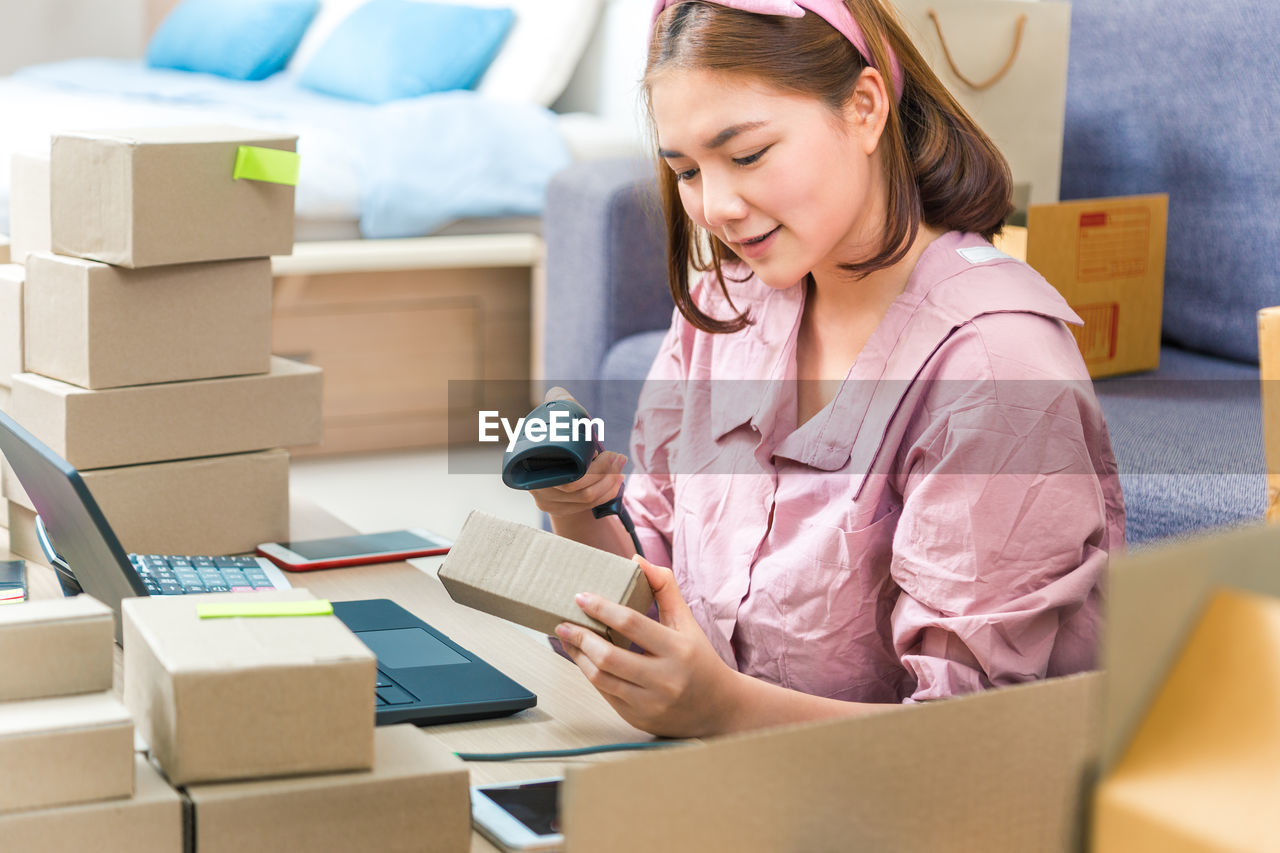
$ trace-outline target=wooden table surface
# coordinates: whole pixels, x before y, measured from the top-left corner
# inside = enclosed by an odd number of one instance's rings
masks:
[[[433,726],[423,730],[454,752],[499,752],[553,749],[652,739],[624,722],[571,663],[553,652],[545,639],[505,621],[454,603],[435,576],[442,558],[289,574],[290,581],[320,597],[335,600],[390,598],[538,695],[538,706],[507,718]],[[470,763],[472,784],[523,780],[562,774],[568,762],[556,760]],[[351,528],[314,504],[296,501],[292,508],[292,537],[298,540],[352,533]],[[28,561],[29,596],[34,599],[61,596],[55,574],[48,567]],[[474,831],[471,851],[494,851],[498,849]],[[121,649],[116,649],[115,690],[121,691]],[[576,763],[614,759],[608,754],[570,760]],[[7,531],[0,529],[0,554],[7,554]]]

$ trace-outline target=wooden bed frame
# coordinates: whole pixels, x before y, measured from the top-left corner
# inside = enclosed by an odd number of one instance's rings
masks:
[[[319,447],[299,449],[302,453],[332,453],[443,445],[448,442],[452,380],[454,429],[475,429],[476,412],[483,407],[521,416],[531,407],[533,364],[540,363],[541,346],[532,330],[539,327],[543,246],[540,238],[530,233],[298,244],[292,256],[274,258],[273,350],[281,355],[315,364],[324,368],[324,438]]]
[[[324,439],[318,447],[294,449],[296,454],[333,453],[444,445],[449,439],[449,380],[463,380],[476,406],[525,414],[530,405],[529,381],[540,358],[532,329],[542,327],[538,320],[543,246],[538,234],[505,234],[298,243],[292,256],[274,258],[273,351],[324,367]],[[145,0],[146,40],[179,0]],[[467,425],[474,430],[474,410]]]

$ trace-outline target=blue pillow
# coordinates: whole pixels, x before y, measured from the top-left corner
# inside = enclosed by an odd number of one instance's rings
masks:
[[[483,8],[402,0],[372,0],[351,13],[321,46],[299,76],[298,85],[325,94],[375,104],[442,91],[472,88],[489,66],[514,19],[512,10],[504,8]]]
[[[320,0],[183,0],[164,20],[148,45],[146,58],[148,66],[208,73],[240,80],[262,80],[284,68],[318,9]]]

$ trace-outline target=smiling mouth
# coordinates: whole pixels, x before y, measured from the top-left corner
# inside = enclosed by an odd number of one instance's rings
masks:
[[[773,229],[758,236],[740,241],[740,245],[753,245],[761,242],[769,237],[781,227],[776,225]]]

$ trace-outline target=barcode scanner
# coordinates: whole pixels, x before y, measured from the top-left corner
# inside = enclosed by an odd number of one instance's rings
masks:
[[[502,469],[502,480],[508,487],[521,490],[530,490],[554,487],[577,481],[585,474],[593,459],[604,449],[599,436],[594,435],[590,427],[592,421],[583,407],[573,400],[553,400],[539,405],[525,417],[516,441],[504,455]],[[592,508],[594,518],[616,515],[631,538],[637,554],[643,554],[632,521],[623,504],[623,490],[620,485],[618,493],[613,499]]]

